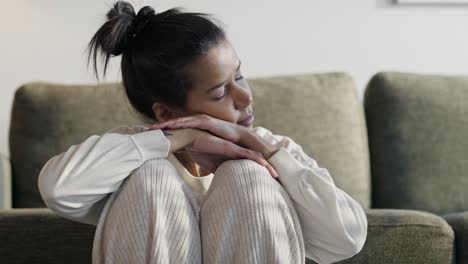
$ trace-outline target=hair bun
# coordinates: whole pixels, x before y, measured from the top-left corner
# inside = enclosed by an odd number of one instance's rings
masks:
[[[154,15],[155,14],[155,10],[150,6],[146,6],[142,8],[141,8],[138,13],[137,15],[137,19],[143,18],[150,15]]]
[[[117,1],[114,5],[112,9],[106,15],[109,20],[117,18],[123,18],[130,19],[130,20],[134,19],[136,15],[133,7],[130,3],[123,1]]]
[[[141,8],[136,16],[136,18],[133,35],[135,35],[141,32],[142,30],[149,21],[152,15],[155,15],[155,10],[150,6],[146,6],[142,8]]]
[[[102,32],[100,41],[102,44],[102,48],[108,53],[116,56],[122,54],[127,46],[130,39],[129,37],[132,33],[134,25],[136,19],[136,15],[133,7],[130,3],[123,1],[119,1],[114,4],[112,9],[106,14],[108,20],[103,27],[104,32]]]
[[[98,29],[91,39],[88,45],[88,66],[92,57],[94,63],[95,75],[98,76],[97,69],[97,58],[99,55],[104,62],[104,77],[107,67],[107,62],[112,55],[115,56],[121,55],[129,46],[133,40],[136,33],[137,35],[150,20],[151,17],[155,14],[155,10],[149,6],[145,6],[139,10],[138,14],[136,14],[133,6],[129,3],[125,1],[117,1],[110,10],[106,14],[107,21]]]

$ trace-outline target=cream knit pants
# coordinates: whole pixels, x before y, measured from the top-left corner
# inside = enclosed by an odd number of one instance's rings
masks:
[[[203,263],[207,264],[228,263],[250,264],[263,263],[277,263],[292,264],[305,262],[305,252],[301,226],[293,204],[283,186],[271,177],[266,169],[253,161],[247,159],[226,161],[216,170],[213,180],[202,204],[199,205],[190,188],[178,174],[174,166],[167,159],[150,159],[129,176],[107,202],[97,227],[93,247],[93,263]]]

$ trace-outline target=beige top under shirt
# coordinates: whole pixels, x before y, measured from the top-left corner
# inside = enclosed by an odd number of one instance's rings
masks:
[[[201,204],[203,199],[205,195],[208,190],[214,175],[213,173],[203,176],[195,176],[190,173],[172,153],[169,153],[167,158],[174,166],[180,175],[186,183],[190,186],[192,190],[194,195],[198,202],[198,204]]]

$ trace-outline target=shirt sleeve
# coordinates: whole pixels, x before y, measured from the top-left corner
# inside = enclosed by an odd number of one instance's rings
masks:
[[[361,205],[345,192],[336,186],[328,170],[318,166],[317,162],[306,154],[298,144],[288,137],[273,134],[265,128],[257,127],[254,131],[280,149],[270,157],[269,161],[279,174],[279,180],[287,191],[296,208],[301,224],[307,257],[319,263],[332,263],[349,258],[360,252],[366,240],[367,234],[367,218],[364,210]]]
[[[126,177],[134,170],[142,165],[146,160],[167,157],[170,149],[170,141],[166,138],[161,130],[148,130],[143,126],[136,126],[132,127],[122,126],[108,131],[102,135],[93,135],[80,144],[71,146],[68,150],[49,159],[40,171],[38,182],[39,191],[46,205],[57,214],[69,219],[84,223],[96,225],[106,201],[111,193],[118,189]]]

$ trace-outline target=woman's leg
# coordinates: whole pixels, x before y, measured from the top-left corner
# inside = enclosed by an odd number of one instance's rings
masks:
[[[93,263],[202,263],[201,246],[199,227],[199,206],[196,201],[189,186],[181,179],[173,165],[166,159],[153,159],[147,161],[127,178],[114,196],[106,205],[97,227],[93,248]]]
[[[270,176],[267,170],[255,162],[247,159],[226,161],[216,170],[214,178],[201,207],[200,216],[200,227],[203,249],[203,260],[204,264],[227,263],[298,263],[303,264],[305,260],[305,252],[301,226],[293,204],[283,186]]]

